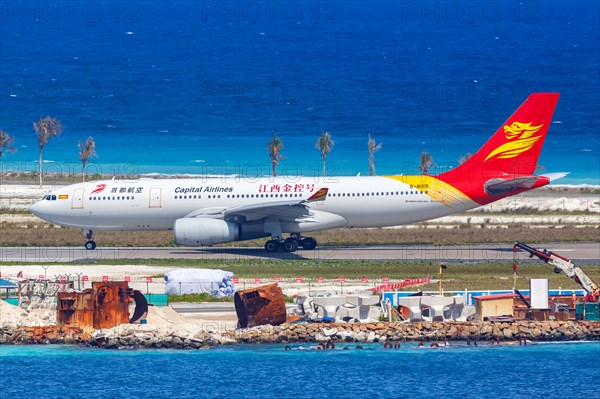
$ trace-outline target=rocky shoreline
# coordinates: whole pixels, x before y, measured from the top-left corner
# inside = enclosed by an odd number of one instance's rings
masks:
[[[253,328],[223,331],[204,331],[195,333],[172,331],[152,325],[122,325],[108,330],[96,330],[89,328],[49,326],[16,326],[6,325],[0,329],[0,344],[77,344],[95,347],[114,349],[133,348],[206,349],[223,345],[246,344],[343,343],[423,342],[450,341],[514,342],[523,340],[532,341],[600,341],[600,322],[570,321],[563,322],[557,321],[517,321],[513,322],[471,322],[371,323],[337,324],[284,324],[280,326],[262,326]]]

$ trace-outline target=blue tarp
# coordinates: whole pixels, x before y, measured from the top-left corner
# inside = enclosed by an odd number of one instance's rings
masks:
[[[0,278],[0,289],[15,288],[19,287],[15,284],[7,280]]]

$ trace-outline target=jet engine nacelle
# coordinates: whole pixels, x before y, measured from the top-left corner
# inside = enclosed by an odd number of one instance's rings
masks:
[[[227,222],[223,220],[208,218],[182,218],[175,221],[174,230],[175,240],[177,244],[190,246],[207,245],[236,241],[239,236],[239,225],[231,222]]]
[[[183,218],[175,220],[174,230],[175,240],[178,245],[195,246],[206,245],[210,245],[235,241],[252,239],[269,236],[264,231],[263,224],[245,224],[243,225],[218,219],[208,218]]]

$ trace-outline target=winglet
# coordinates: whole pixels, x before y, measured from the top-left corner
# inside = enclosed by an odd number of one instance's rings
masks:
[[[306,202],[321,201],[325,200],[327,196],[328,192],[328,188],[321,188],[315,192],[312,196],[305,200]]]

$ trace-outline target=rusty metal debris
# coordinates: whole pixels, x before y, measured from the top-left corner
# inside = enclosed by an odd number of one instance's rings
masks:
[[[272,284],[236,292],[234,296],[234,302],[236,311],[238,318],[238,323],[241,328],[251,327],[268,324],[277,325],[284,323],[286,320],[286,313],[285,298],[281,288],[276,284]]]
[[[59,292],[57,304],[57,325],[62,326],[75,326],[80,327],[89,326],[96,329],[111,328],[120,324],[135,323],[147,314],[148,304],[143,294],[128,287],[128,282],[94,282],[91,289],[87,289],[80,292]],[[129,306],[133,301],[137,302],[133,317],[129,319]]]

